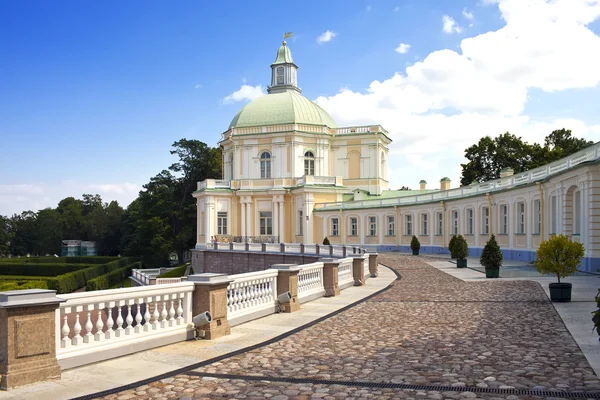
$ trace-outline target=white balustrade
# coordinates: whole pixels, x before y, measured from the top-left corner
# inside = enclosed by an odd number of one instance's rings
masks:
[[[229,278],[234,280],[229,285],[227,291],[227,298],[228,320],[232,326],[255,318],[276,312],[277,288],[277,270],[266,270],[242,274],[230,275]]]
[[[179,283],[183,280],[182,279],[181,277],[175,277],[171,278],[156,278],[156,284],[168,284]]]
[[[233,244],[233,250],[236,251],[245,251],[245,243],[241,243],[235,242]]]
[[[314,298],[323,296],[325,292],[324,285],[324,274],[323,276],[324,263],[320,262],[303,265],[298,275],[298,298],[301,303],[307,301],[314,299]]]
[[[267,243],[266,246],[266,251],[269,252],[275,252],[280,253],[281,251],[281,247],[279,243]]]
[[[143,286],[124,289],[116,289],[67,294],[59,296],[65,300],[56,311],[56,349],[57,358],[63,368],[68,368],[115,357],[115,348],[119,348],[119,355],[192,338],[192,293],[194,289],[194,283],[184,283]]]
[[[338,257],[342,257],[344,256],[343,251],[344,253],[343,248],[344,246],[337,245],[333,245],[333,256]]]
[[[257,252],[261,252],[262,250],[262,244],[260,243],[249,243],[249,251]]]
[[[309,255],[316,255],[316,245],[314,244],[305,244],[304,247],[304,254]]]
[[[352,285],[354,283],[353,272],[353,258],[345,258],[340,261],[338,269],[338,284],[341,289],[344,286]]]
[[[289,253],[300,254],[301,252],[300,244],[291,243],[286,243],[285,246],[285,253]]]

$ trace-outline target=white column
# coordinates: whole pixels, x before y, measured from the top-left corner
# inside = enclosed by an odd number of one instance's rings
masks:
[[[278,239],[282,242],[284,242],[285,238],[284,237],[285,228],[284,217],[284,202],[282,198],[279,204],[279,214],[280,234],[280,239]]]
[[[251,198],[249,198],[246,204],[247,208],[246,213],[246,236],[253,236],[252,221],[252,202]]]
[[[243,201],[241,203],[241,236],[247,236],[246,233],[246,203],[247,202]]]
[[[206,237],[207,241],[211,241],[214,235],[215,235],[213,227],[214,217],[214,198],[206,198],[205,203],[205,219],[206,223],[205,228]]]
[[[278,201],[276,201],[274,197],[272,203],[273,228],[273,235],[275,236],[279,236],[279,220],[278,205]]]
[[[305,224],[306,228],[304,232],[304,243],[315,243],[313,235],[313,218],[312,213],[314,206],[314,200],[312,194],[308,194],[305,199]]]
[[[197,236],[196,241],[197,245],[201,243],[199,241],[199,237],[201,234],[202,220],[202,216],[201,212],[200,203],[199,199],[197,199]],[[206,239],[205,241],[204,245],[206,243]]]

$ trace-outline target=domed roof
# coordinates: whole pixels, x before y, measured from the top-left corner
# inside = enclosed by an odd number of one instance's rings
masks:
[[[242,108],[236,115],[231,122],[229,128],[238,128],[287,124],[305,124],[326,126],[330,128],[338,127],[332,117],[323,109],[296,91],[287,91],[267,94],[255,99]]]

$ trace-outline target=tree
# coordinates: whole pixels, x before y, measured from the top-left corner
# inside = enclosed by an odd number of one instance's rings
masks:
[[[31,211],[26,211],[18,215],[13,215],[10,220],[10,224],[12,233],[12,240],[10,244],[10,254],[22,256],[28,254],[36,254],[36,243],[38,235],[36,224],[36,214]]]
[[[500,268],[502,264],[503,260],[503,256],[494,234],[492,234],[491,237],[485,245],[480,258],[480,264],[487,268]]]
[[[551,274],[556,275],[558,279],[558,283],[560,283],[560,279],[571,275],[577,271],[577,267],[580,263],[584,255],[584,247],[581,243],[575,242],[565,235],[553,236],[549,239],[542,242],[536,253],[536,257],[535,266],[539,273],[546,274]]]
[[[568,156],[593,144],[593,142],[582,139],[571,137],[571,130],[562,129],[554,131],[545,138],[544,146],[536,143],[529,144],[518,137],[507,132],[493,139],[488,136],[481,138],[477,144],[471,146],[465,150],[465,156],[470,162],[461,165],[462,169],[461,185],[468,185],[472,183],[481,182],[499,178],[501,169],[509,167],[516,173],[535,168]]]
[[[10,247],[13,235],[11,228],[10,219],[4,216],[0,216],[0,257],[8,255],[10,252]]]

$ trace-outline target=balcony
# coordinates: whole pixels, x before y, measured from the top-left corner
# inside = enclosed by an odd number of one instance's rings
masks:
[[[296,186],[311,186],[315,185],[324,186],[343,186],[343,177],[337,176],[319,176],[305,175],[297,179]]]
[[[206,180],[199,182],[198,183],[197,190],[214,189],[230,189],[231,187],[231,181],[229,180],[224,180],[206,179]]]

